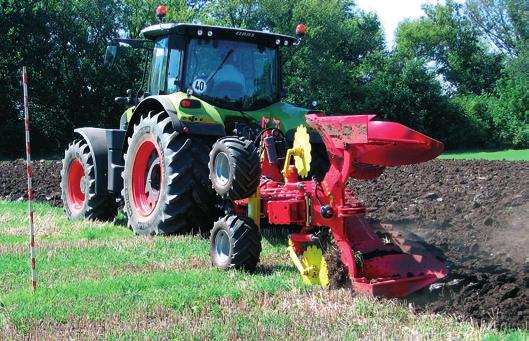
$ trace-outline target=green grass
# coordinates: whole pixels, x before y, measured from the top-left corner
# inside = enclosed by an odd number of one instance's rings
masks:
[[[439,158],[442,159],[466,159],[497,160],[520,161],[529,161],[529,149],[522,150],[507,150],[495,151],[479,150],[471,151],[473,150],[465,151],[448,151],[442,154]]]
[[[498,332],[447,316],[411,312],[401,301],[356,297],[348,290],[328,290],[304,286],[285,252],[286,244],[284,240],[264,241],[260,265],[254,275],[238,271],[223,272],[210,266],[207,240],[192,236],[146,238],[136,236],[122,225],[87,222],[68,222],[61,210],[42,204],[36,204],[38,290],[34,294],[30,288],[27,242],[26,203],[0,201],[0,339],[27,338],[50,339],[211,339],[215,340],[234,339],[438,339],[508,339],[517,340],[529,336],[526,331]]]

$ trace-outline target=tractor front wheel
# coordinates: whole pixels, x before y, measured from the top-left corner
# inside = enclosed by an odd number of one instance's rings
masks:
[[[210,175],[209,176],[214,189],[223,198],[228,198],[234,200],[244,199],[255,193],[260,181],[261,171],[257,147],[250,140],[240,137],[226,137],[220,139],[214,144],[210,153],[209,168]]]
[[[68,217],[73,220],[78,219],[85,219],[107,221],[113,220],[117,213],[117,204],[114,197],[110,193],[100,194],[96,194],[95,190],[96,184],[94,164],[94,157],[87,143],[83,140],[77,140],[70,144],[66,151],[61,172],[61,195],[65,211]]]
[[[213,265],[225,270],[232,268],[239,269],[243,269],[250,272],[254,271],[259,260],[261,249],[261,235],[257,226],[250,217],[243,216],[229,215],[222,218],[215,223],[210,236],[210,254]]]

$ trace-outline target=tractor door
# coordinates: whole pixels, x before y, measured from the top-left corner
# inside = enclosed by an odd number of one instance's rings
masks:
[[[165,36],[156,40],[153,52],[153,56],[151,64],[151,71],[148,91],[152,95],[160,95],[169,94],[180,90],[181,76],[182,45],[179,38],[174,36],[170,37]]]
[[[163,37],[156,40],[153,52],[153,56],[151,64],[151,69],[149,85],[149,93],[152,95],[156,95],[165,94],[166,89],[165,85],[166,81],[165,82],[167,71],[166,73],[168,58],[168,37]]]

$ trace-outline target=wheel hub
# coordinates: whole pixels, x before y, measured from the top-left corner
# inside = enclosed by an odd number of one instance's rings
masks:
[[[216,155],[214,162],[214,169],[216,177],[218,182],[221,186],[225,186],[228,183],[230,175],[230,169],[228,156],[223,152],[221,152]]]
[[[78,213],[83,209],[85,200],[85,187],[86,183],[84,169],[83,165],[80,160],[76,159],[71,163],[68,172],[68,189],[67,193],[68,201],[68,206],[70,210],[74,213]]]
[[[151,156],[149,163],[148,170],[145,181],[145,193],[147,196],[147,200],[150,206],[154,207],[158,201],[160,188],[160,161],[155,152]]]
[[[132,199],[137,212],[143,217],[147,217],[152,214],[158,204],[162,180],[162,173],[160,152],[156,143],[150,139],[146,139],[140,144],[135,157],[132,174]]]
[[[224,263],[228,261],[229,260],[230,250],[231,247],[229,237],[226,231],[222,230],[219,230],[216,235],[215,238],[215,251],[217,258],[218,259],[220,263]]]
[[[80,180],[80,189],[83,194],[85,194],[86,177],[83,175]]]

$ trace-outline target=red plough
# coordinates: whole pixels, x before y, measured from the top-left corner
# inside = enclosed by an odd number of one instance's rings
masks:
[[[328,229],[340,252],[340,257],[355,290],[371,295],[389,297],[404,297],[433,283],[447,274],[442,262],[428,254],[414,254],[399,240],[392,237],[381,225],[371,226],[364,218],[367,209],[353,195],[346,185],[349,179],[373,179],[379,177],[386,167],[419,163],[433,159],[442,153],[444,144],[397,123],[378,121],[373,121],[374,115],[337,116],[321,116],[312,114],[306,116],[307,124],[320,134],[326,147],[331,166],[321,181],[314,179],[306,181],[300,181],[300,174],[307,176],[310,160],[310,145],[306,131],[302,128],[298,129],[293,148],[289,149],[284,159],[278,157],[278,153],[270,139],[280,135],[272,129],[265,132],[261,138],[260,156],[261,180],[255,195],[247,199],[233,200],[235,213],[242,215],[247,214],[258,226],[261,221],[264,227],[298,227],[297,232],[290,235],[289,246],[291,257],[306,283],[328,285],[329,279],[320,231]]]

